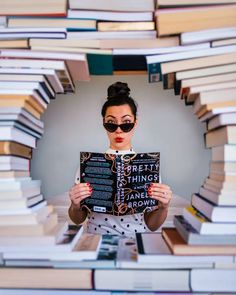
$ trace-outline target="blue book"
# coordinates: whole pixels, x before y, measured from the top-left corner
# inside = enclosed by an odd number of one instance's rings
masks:
[[[87,207],[90,211],[105,213],[119,216],[123,215],[139,213],[143,212],[148,209],[157,205],[157,201],[149,197],[148,193],[148,189],[151,183],[155,182],[159,182],[160,160],[160,153],[143,153],[119,155],[87,152],[81,152],[80,157],[80,164],[81,182],[89,182],[93,190],[91,196],[83,200],[82,206]]]

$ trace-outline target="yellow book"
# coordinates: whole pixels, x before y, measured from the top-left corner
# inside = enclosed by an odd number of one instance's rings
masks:
[[[98,26],[98,31],[135,31],[142,30],[140,31],[149,30],[155,30],[155,24],[156,23],[147,21],[148,22],[98,22],[97,28]]]
[[[20,171],[16,170],[18,171],[14,170],[11,170],[13,171],[0,171],[0,178],[5,178],[3,179],[12,178],[17,178],[26,177],[30,177],[30,172],[28,171],[24,171],[18,170]],[[0,221],[1,221],[1,217],[0,216]],[[1,222],[0,223],[1,225]]]
[[[232,27],[236,25],[236,5],[224,5],[220,6],[211,6],[192,8],[188,8],[162,9],[156,10],[155,14],[157,27],[158,36],[170,35],[193,31],[212,29],[217,28]]]
[[[214,245],[216,244],[210,245],[190,245],[185,242],[178,232],[176,228],[163,228],[162,231],[162,235],[173,254],[178,255],[235,255],[236,253],[236,247],[233,245]]]
[[[42,113],[37,110],[30,104],[26,101],[25,100],[21,100],[15,99],[16,100],[11,99],[11,100],[4,99],[0,99],[0,107],[19,107],[23,108],[34,116],[38,119],[40,119]]]
[[[38,112],[42,113],[46,110],[45,109],[34,97],[35,96],[29,95],[24,95],[6,94],[0,94],[0,101],[2,101],[4,100],[10,104],[14,104],[14,101],[20,100],[18,101],[24,101],[28,103],[38,111]]]
[[[24,269],[6,267],[2,267],[0,270],[0,278],[1,276],[0,284],[0,288],[24,288],[57,289],[93,289],[92,278],[92,269],[66,269],[44,268],[22,268]]]
[[[16,142],[10,141],[0,141],[0,155],[14,155],[19,156],[30,159],[32,158],[32,148],[29,147]],[[1,174],[0,176],[1,178]]]
[[[67,12],[67,1],[65,0],[42,0],[38,1],[24,0],[11,0],[1,0],[1,15],[34,15],[42,16],[46,15],[55,16],[66,16]]]
[[[208,112],[216,108],[231,107],[235,107],[236,105],[236,101],[226,101],[224,102],[212,103],[204,105],[200,108],[196,114],[198,118],[202,117],[204,115]]]
[[[12,39],[14,40],[0,40],[0,48],[3,49],[28,49],[29,47],[29,40],[27,39],[20,39],[16,40]]]

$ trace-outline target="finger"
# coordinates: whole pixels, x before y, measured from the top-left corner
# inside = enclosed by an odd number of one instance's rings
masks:
[[[152,187],[148,189],[148,194],[161,193],[159,194],[166,195],[172,195],[172,191],[170,190],[163,189],[154,187]]]
[[[150,192],[149,195],[151,198],[155,199],[162,198],[163,200],[165,199],[167,203],[171,201],[172,196],[173,195],[168,193],[166,194],[162,192],[158,192],[152,191],[154,192]]]
[[[84,182],[82,183],[78,183],[73,186],[72,189],[76,189],[81,188],[89,187],[92,185],[88,182]]]
[[[75,188],[72,188],[70,191],[71,194],[82,192],[90,191],[92,188],[93,187],[87,185],[85,186],[79,186]]]
[[[89,194],[85,195],[84,195],[74,200],[72,200],[72,203],[77,206],[80,205],[81,202],[85,199],[91,196],[92,195],[87,195]]]
[[[164,199],[170,200],[171,198],[171,196],[169,195],[164,195],[163,193],[155,192],[150,195],[152,198],[160,197]]]
[[[171,198],[172,194],[173,193],[169,190],[164,190],[152,188],[148,189],[148,194],[149,196],[156,195],[167,197]]]
[[[151,183],[150,187],[152,188],[153,187],[163,189],[168,189],[169,191],[170,187],[168,185],[161,183]]]
[[[92,193],[92,189],[87,189],[82,191],[76,192],[74,192],[70,194],[70,198],[71,200],[73,199],[77,199],[84,196],[85,195],[91,195]]]
[[[169,200],[165,198],[158,196],[153,196],[155,197],[151,197],[154,199],[160,202],[160,203],[165,204],[165,205],[169,203]]]
[[[82,197],[86,195],[92,195],[92,190],[91,192],[89,191],[81,193],[76,193],[72,195],[71,194],[71,199],[75,199],[74,200]]]
[[[83,188],[92,186],[89,184],[91,183],[77,183],[79,184],[75,184],[71,189],[72,190],[77,190],[79,188]]]

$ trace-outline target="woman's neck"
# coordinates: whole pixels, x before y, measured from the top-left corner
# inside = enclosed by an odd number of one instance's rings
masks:
[[[119,147],[111,145],[109,147],[110,149],[115,150],[123,151],[124,150],[128,150],[132,149],[132,145],[131,144],[121,147]]]
[[[109,148],[106,152],[106,153],[111,154],[128,154],[133,153],[131,154],[135,153],[135,152],[132,147],[129,149],[125,150],[121,149],[123,150],[119,149],[121,150],[112,149],[110,146]]]

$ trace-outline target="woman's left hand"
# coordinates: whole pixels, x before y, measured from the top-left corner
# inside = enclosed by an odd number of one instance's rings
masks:
[[[160,183],[151,183],[151,184],[148,189],[148,195],[152,198],[158,200],[158,207],[161,208],[167,208],[172,198],[172,193],[171,188],[167,185]]]

